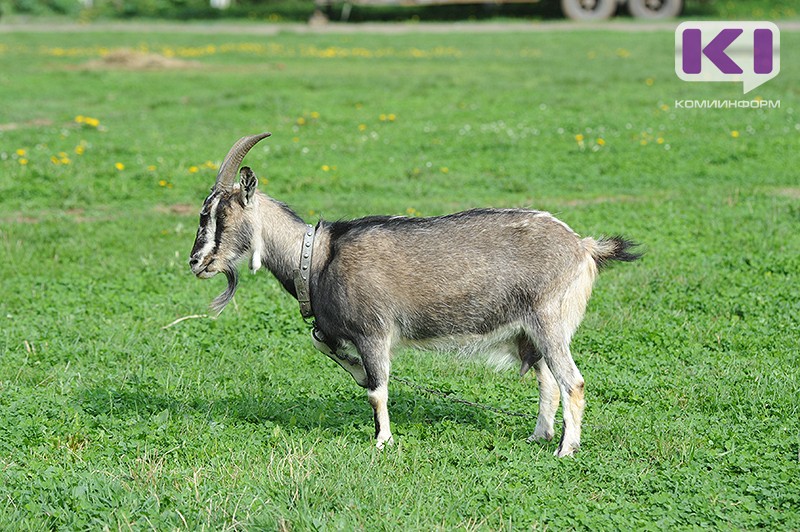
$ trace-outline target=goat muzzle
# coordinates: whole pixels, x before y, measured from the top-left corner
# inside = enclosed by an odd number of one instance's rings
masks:
[[[203,279],[212,277],[218,273],[217,271],[209,271],[209,267],[213,262],[213,260],[209,259],[202,261],[198,258],[194,256],[190,258],[189,263],[190,268],[193,274],[199,278],[203,278]]]

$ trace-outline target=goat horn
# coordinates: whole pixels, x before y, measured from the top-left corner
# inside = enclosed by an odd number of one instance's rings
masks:
[[[241,163],[245,156],[252,147],[264,138],[268,137],[272,134],[266,131],[265,133],[242,137],[234,144],[226,156],[224,161],[220,167],[216,180],[215,188],[220,186],[229,189],[232,187],[238,170]]]

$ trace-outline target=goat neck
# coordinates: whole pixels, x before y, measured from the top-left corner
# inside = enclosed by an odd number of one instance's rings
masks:
[[[308,225],[286,205],[260,192],[253,197],[256,203],[252,212],[253,240],[250,267],[254,273],[263,266],[270,271],[293,296],[297,297],[293,279],[293,272],[300,265],[304,234]],[[314,262],[322,258],[321,253],[314,256]]]

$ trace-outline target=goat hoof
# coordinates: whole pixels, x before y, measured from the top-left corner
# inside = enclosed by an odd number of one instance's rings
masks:
[[[553,429],[542,429],[537,426],[537,427],[531,436],[528,437],[527,442],[532,443],[536,441],[550,441],[554,438],[554,433]]]
[[[559,458],[568,457],[573,457],[578,450],[578,446],[574,446],[570,445],[571,446],[560,445],[558,449],[554,453],[555,456]]]
[[[395,443],[392,436],[391,435],[387,438],[382,439],[380,437],[376,443],[376,448],[379,450],[383,450],[386,445],[391,446]]]

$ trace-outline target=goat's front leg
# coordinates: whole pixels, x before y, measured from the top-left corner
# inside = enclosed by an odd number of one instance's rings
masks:
[[[376,448],[382,449],[387,445],[393,444],[388,411],[388,384],[390,369],[390,346],[388,341],[371,339],[358,344],[358,348],[366,374],[367,393],[369,402],[373,409],[373,413],[375,428]]]
[[[319,329],[315,328],[312,331],[312,338],[315,348],[330,358],[339,365],[351,375],[359,386],[367,388],[367,377],[362,363],[359,357],[353,354],[347,352],[347,347],[333,348],[328,342],[324,334]]]

